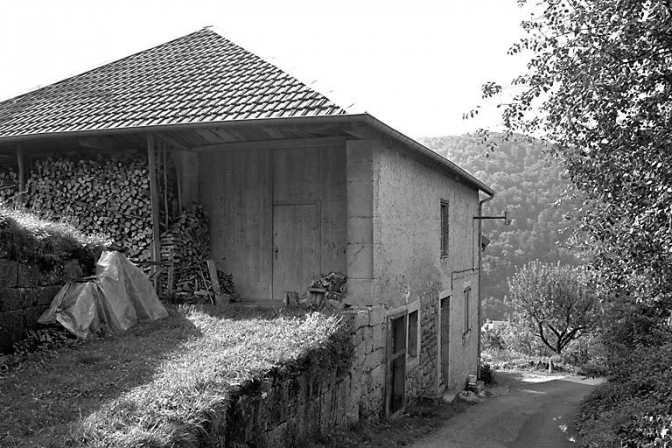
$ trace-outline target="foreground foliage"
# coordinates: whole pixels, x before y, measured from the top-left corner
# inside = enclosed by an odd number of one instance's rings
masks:
[[[586,404],[586,412],[595,418],[584,418],[583,428],[595,427],[591,434],[603,433],[608,439],[589,441],[589,446],[670,446],[669,341],[658,337],[672,311],[672,235],[672,111],[672,5],[666,0],[540,0],[532,17],[522,25],[528,35],[512,47],[511,53],[531,52],[527,72],[513,81],[519,92],[504,106],[503,119],[509,135],[516,133],[543,135],[562,159],[571,181],[587,198],[579,213],[581,223],[577,237],[591,253],[606,317],[601,326],[601,334],[617,376]],[[483,88],[484,98],[502,93],[501,85],[488,83]],[[668,383],[658,383],[657,377],[663,377]]]
[[[210,307],[169,307],[169,318],[138,326],[121,335],[62,349],[47,359],[42,351],[0,377],[0,439],[12,446],[62,447],[197,446],[211,415],[225,411],[229,392],[234,388],[269,374],[275,369],[338,343],[339,318],[316,313],[308,315],[283,315],[273,311],[227,309],[223,314]]]
[[[512,53],[531,52],[528,72],[513,81],[521,90],[504,108],[503,117],[508,133],[543,134],[563,161],[571,181],[587,198],[580,213],[583,242],[593,255],[593,265],[599,269],[606,288],[621,295],[632,295],[658,311],[664,320],[672,305],[672,210],[669,206],[672,196],[672,125],[672,6],[665,0],[634,1],[628,0],[540,0],[532,19],[521,24],[529,35],[511,48]],[[494,96],[502,91],[501,85],[490,83],[484,86],[484,97]]]
[[[582,445],[587,448],[620,447],[632,448],[637,447],[672,447],[672,357],[672,335],[667,331],[658,334],[659,344],[641,345],[613,363],[612,370],[613,374],[609,381],[597,387],[585,401],[577,420],[579,432],[583,438]]]

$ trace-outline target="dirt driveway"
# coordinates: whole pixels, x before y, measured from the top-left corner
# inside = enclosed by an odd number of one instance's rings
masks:
[[[473,447],[486,448],[552,448],[573,447],[575,434],[572,421],[577,413],[580,401],[600,380],[589,379],[573,376],[560,377],[536,376],[498,372],[499,385],[490,389],[492,396],[471,407],[467,411],[448,420],[440,430],[412,445],[413,448],[469,448]]]

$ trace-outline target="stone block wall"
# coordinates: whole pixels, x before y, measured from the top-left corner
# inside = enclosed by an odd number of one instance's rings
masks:
[[[241,447],[254,446],[258,448],[286,446],[299,446],[305,441],[316,438],[330,428],[356,423],[360,418],[377,419],[383,409],[385,376],[385,343],[384,339],[385,311],[381,306],[363,308],[347,313],[345,323],[348,327],[352,357],[348,363],[343,364],[341,359],[321,359],[329,365],[346,365],[345,369],[330,369],[326,374],[308,363],[306,367],[288,368],[284,374],[279,374],[258,384],[243,386],[232,394],[225,420],[211,422],[209,443],[214,446]]]
[[[438,375],[438,339],[440,331],[438,319],[439,312],[438,308],[439,304],[437,292],[425,292],[420,298],[421,305],[420,310],[421,343],[419,363],[414,369],[407,372],[406,393],[407,397],[411,397],[410,402],[425,395],[432,395],[437,390],[439,382]]]
[[[48,271],[41,271],[37,266],[24,264],[0,258],[0,353],[9,353],[12,349],[12,344],[20,339],[25,335],[25,331],[37,328],[37,320],[48,307],[54,297],[67,281],[78,278],[82,276],[82,269],[77,260],[71,260]]]
[[[384,400],[386,348],[386,320],[385,316],[386,308],[380,306],[364,307],[352,312],[353,317],[352,332],[352,340],[354,349],[353,364],[350,372],[352,387],[349,413],[355,415],[374,420],[378,418],[383,410]]]

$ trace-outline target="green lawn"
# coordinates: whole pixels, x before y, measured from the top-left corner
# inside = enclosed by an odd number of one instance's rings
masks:
[[[298,358],[308,350],[325,343],[335,332],[339,324],[337,317],[316,313],[304,315],[232,307],[218,312],[214,307],[170,306],[168,318],[136,327],[123,334],[63,348],[54,353],[35,352],[18,366],[0,374],[0,446],[17,447],[137,447],[196,446],[204,424],[212,414],[225,408],[229,391],[235,386],[266,373],[279,364]]]

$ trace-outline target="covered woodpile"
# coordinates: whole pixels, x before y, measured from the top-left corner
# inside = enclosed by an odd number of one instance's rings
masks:
[[[155,271],[157,266],[145,263],[152,260],[152,213],[148,162],[146,154],[102,155],[91,156],[72,153],[65,155],[31,159],[24,190],[20,192],[18,170],[10,165],[0,169],[0,199],[8,205],[27,209],[41,216],[54,220],[65,220],[86,234],[100,234],[109,240],[111,247],[123,251],[130,260],[140,263],[148,273]],[[179,180],[171,157],[165,152],[157,158],[157,174],[159,199],[162,270],[159,278],[162,295],[169,293],[183,296],[206,293],[212,297],[213,291],[206,261],[210,258],[208,217],[198,204],[183,205],[177,193]],[[233,293],[232,278],[223,273],[219,273],[221,287],[224,293]]]

